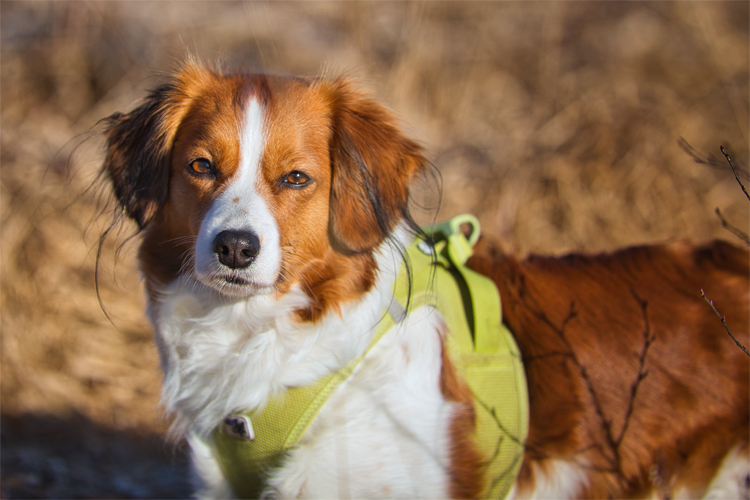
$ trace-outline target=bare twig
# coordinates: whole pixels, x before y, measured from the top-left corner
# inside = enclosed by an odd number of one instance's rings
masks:
[[[715,210],[715,212],[719,218],[723,227],[742,240],[750,247],[750,236],[746,233],[738,228],[730,224],[723,215],[718,207]]]
[[[726,164],[718,158],[712,155],[705,156],[707,155],[702,154],[690,145],[684,138],[680,138],[677,145],[688,155],[690,156],[695,163],[706,165],[712,168],[722,170],[726,170]]]
[[[678,142],[679,147],[693,159],[697,163],[710,166],[714,168],[725,170],[727,164],[712,155],[708,156],[703,155],[693,148],[683,137]],[[750,200],[750,196],[741,179],[741,176],[748,178],[747,172],[736,165],[729,150],[722,145],[720,149],[746,197]],[[746,245],[750,246],[750,235],[729,223],[718,207],[714,210],[721,222],[722,226],[744,242]]]
[[[713,155],[706,155],[701,153],[690,145],[683,137],[678,140],[678,146],[696,163],[708,166],[715,169],[723,171],[727,169],[727,164],[725,160]],[[750,179],[749,171],[741,165],[735,165],[735,160],[731,158],[731,149],[720,146],[722,153],[728,161],[733,172],[738,181],[742,185],[740,178]]]
[[[614,424],[616,417],[607,414],[600,398],[600,391],[595,387],[594,382],[586,367],[569,341],[567,330],[568,324],[578,316],[575,303],[571,302],[568,314],[559,326],[552,321],[538,307],[535,315],[551,329],[563,343],[566,348],[539,355],[528,361],[551,357],[560,356],[570,361],[577,370],[587,389],[593,406],[602,428],[604,440],[578,451],[584,453],[594,452],[600,455],[605,462],[599,466],[592,463],[587,468],[601,472],[616,474],[620,481],[624,480],[623,460],[621,453],[622,447],[634,413],[635,405],[641,385],[648,375],[647,362],[648,353],[656,338],[651,329],[647,308],[648,304],[646,300],[640,298],[635,291],[631,290],[632,295],[638,304],[643,318],[643,342],[641,350],[637,353],[638,359],[638,368],[630,387],[630,392],[622,424],[618,431]]]
[[[631,393],[622,429],[614,442],[619,449],[630,422],[631,417],[634,409],[634,405],[641,382],[645,379],[649,371],[645,368],[646,358],[650,347],[656,339],[651,332],[647,311],[648,302],[638,296],[633,289],[631,293],[640,306],[642,313],[644,326],[643,337],[644,341],[643,348],[639,356],[638,373],[636,379],[631,386]]]
[[[741,187],[749,201],[750,199],[750,195],[745,187],[741,181],[737,170],[728,151],[723,146],[719,146],[721,151],[727,160],[734,174],[737,181]]]
[[[587,389],[596,413],[603,428],[607,447],[597,445],[590,448],[598,451],[607,463],[607,468],[600,471],[621,475],[622,469],[618,446],[612,434],[612,420],[606,416],[603,406],[599,398],[599,394],[595,388],[593,381],[584,365],[573,348],[566,334],[568,323],[577,317],[578,313],[575,307],[575,302],[571,302],[569,312],[559,327],[546,316],[545,312],[538,312],[534,314],[551,329],[565,345],[566,351],[557,351],[549,355],[561,355],[566,359],[570,360],[576,368]]]
[[[740,343],[737,339],[733,334],[727,325],[725,317],[721,315],[715,307],[713,303],[706,295],[703,289],[701,289],[701,295],[704,299],[710,306],[714,313],[719,317],[727,332],[737,345],[739,347],[750,357],[750,353],[746,347]]]

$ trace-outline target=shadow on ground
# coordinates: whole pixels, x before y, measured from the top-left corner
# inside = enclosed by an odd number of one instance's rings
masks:
[[[3,416],[0,422],[2,455],[0,465],[3,472],[1,498],[187,498],[191,495],[188,480],[188,462],[182,447],[166,442],[158,436],[104,428],[79,415],[66,418],[47,416],[26,415],[19,417]]]

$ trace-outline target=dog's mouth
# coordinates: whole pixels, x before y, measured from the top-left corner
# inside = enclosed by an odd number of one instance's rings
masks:
[[[246,286],[250,284],[251,283],[247,280],[237,276],[231,275],[227,276],[225,276],[221,279],[227,283],[231,285],[240,286]]]
[[[229,297],[242,298],[257,295],[264,295],[274,291],[276,285],[257,282],[253,280],[233,274],[222,274],[224,273],[211,276],[197,276],[198,280],[213,289],[220,294]]]

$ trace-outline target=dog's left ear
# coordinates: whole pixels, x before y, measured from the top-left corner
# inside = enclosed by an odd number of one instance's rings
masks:
[[[332,108],[332,137],[330,147],[332,170],[329,229],[335,241],[350,251],[359,252],[370,250],[382,242],[400,220],[407,216],[408,187],[412,179],[424,166],[426,161],[419,145],[402,135],[389,111],[374,100],[354,89],[350,81],[340,80],[330,84]]]

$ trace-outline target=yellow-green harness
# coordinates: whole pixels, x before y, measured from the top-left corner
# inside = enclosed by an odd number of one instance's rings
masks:
[[[472,391],[476,413],[476,444],[486,459],[486,484],[483,493],[484,498],[504,498],[510,490],[521,464],[528,427],[527,387],[519,351],[511,334],[501,321],[500,298],[494,283],[489,279],[467,268],[465,264],[479,235],[479,222],[472,216],[464,215],[425,230],[434,244],[419,238],[406,250],[410,271],[403,265],[394,287],[394,302],[377,326],[370,345],[365,353],[337,372],[322,378],[310,386],[292,388],[272,398],[262,410],[229,417],[213,435],[220,463],[225,475],[240,498],[258,498],[267,472],[278,465],[291,448],[296,446],[307,428],[334,391],[351,373],[383,335],[405,318],[407,304],[410,311],[425,305],[434,306],[443,316],[449,328],[447,344],[451,360]],[[473,227],[468,241],[459,228],[468,223]]]

